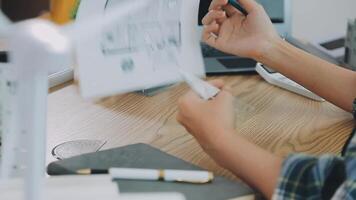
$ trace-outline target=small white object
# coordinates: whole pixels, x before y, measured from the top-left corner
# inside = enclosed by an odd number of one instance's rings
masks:
[[[297,83],[291,80],[279,73],[278,72],[270,71],[266,68],[261,63],[257,63],[256,68],[257,73],[260,75],[269,83],[271,84],[287,90],[300,95],[311,99],[317,101],[325,101],[325,100]]]
[[[109,168],[109,174],[115,179],[141,180],[153,180],[151,181],[159,180],[163,180],[169,182],[177,182],[198,183],[206,183],[211,182],[213,178],[213,174],[211,172],[205,171],[180,170],[167,170],[145,169],[123,168]]]
[[[180,73],[186,82],[191,88],[194,92],[198,94],[201,98],[205,100],[209,100],[217,96],[221,90],[207,82],[199,78],[192,74],[179,70]]]

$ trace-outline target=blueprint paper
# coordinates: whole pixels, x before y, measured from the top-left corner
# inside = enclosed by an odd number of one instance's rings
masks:
[[[123,19],[118,19],[117,23],[104,27],[96,27],[103,30],[89,40],[85,39],[76,42],[76,48],[81,94],[86,98],[97,98],[155,87],[177,82],[182,80],[178,71],[178,67],[187,72],[200,76],[204,76],[205,72],[200,47],[200,37],[197,24],[199,0],[154,0],[147,4],[143,10],[131,12]],[[105,14],[124,4],[141,2],[146,0],[86,0],[81,2],[77,16],[77,22],[84,21],[96,14],[105,18]],[[175,47],[174,51],[170,50]]]

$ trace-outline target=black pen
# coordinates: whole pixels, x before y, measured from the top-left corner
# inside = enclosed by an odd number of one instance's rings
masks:
[[[92,169],[89,168],[85,169],[80,169],[76,171],[76,174],[80,175],[84,175],[99,174],[108,174],[109,172],[109,170],[107,169]]]
[[[246,16],[248,15],[248,13],[240,4],[237,0],[228,0],[228,3],[238,10]]]

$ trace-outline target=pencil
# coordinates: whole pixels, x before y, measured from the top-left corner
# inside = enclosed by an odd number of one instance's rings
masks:
[[[248,12],[242,7],[238,1],[239,0],[228,0],[228,3],[238,10],[243,14],[246,16],[248,15]]]

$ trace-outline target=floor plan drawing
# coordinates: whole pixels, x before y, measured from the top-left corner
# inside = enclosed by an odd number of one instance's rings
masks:
[[[145,12],[135,13],[127,17],[127,20],[125,24],[121,23],[103,30],[103,35],[101,44],[103,53],[108,56],[118,54],[123,55],[137,52],[144,51],[151,56],[155,56],[157,54],[164,53],[165,48],[174,47],[179,47],[181,44],[181,32],[180,11],[182,3],[182,0],[157,0],[157,3],[150,5]],[[117,3],[123,3],[119,0],[108,0],[105,9],[109,9],[116,6]]]
[[[86,41],[84,37],[77,43],[76,50],[78,57],[78,64],[81,92],[84,97],[99,97],[151,88],[183,81],[178,72],[180,68],[198,76],[205,76],[204,68],[200,46],[200,34],[197,24],[199,0],[87,0],[80,3],[76,22],[81,22],[90,18],[94,15],[99,16],[100,20],[111,22],[98,26],[96,36]],[[113,19],[113,13],[120,13],[124,13],[117,18]],[[131,7],[140,9],[130,11]]]

